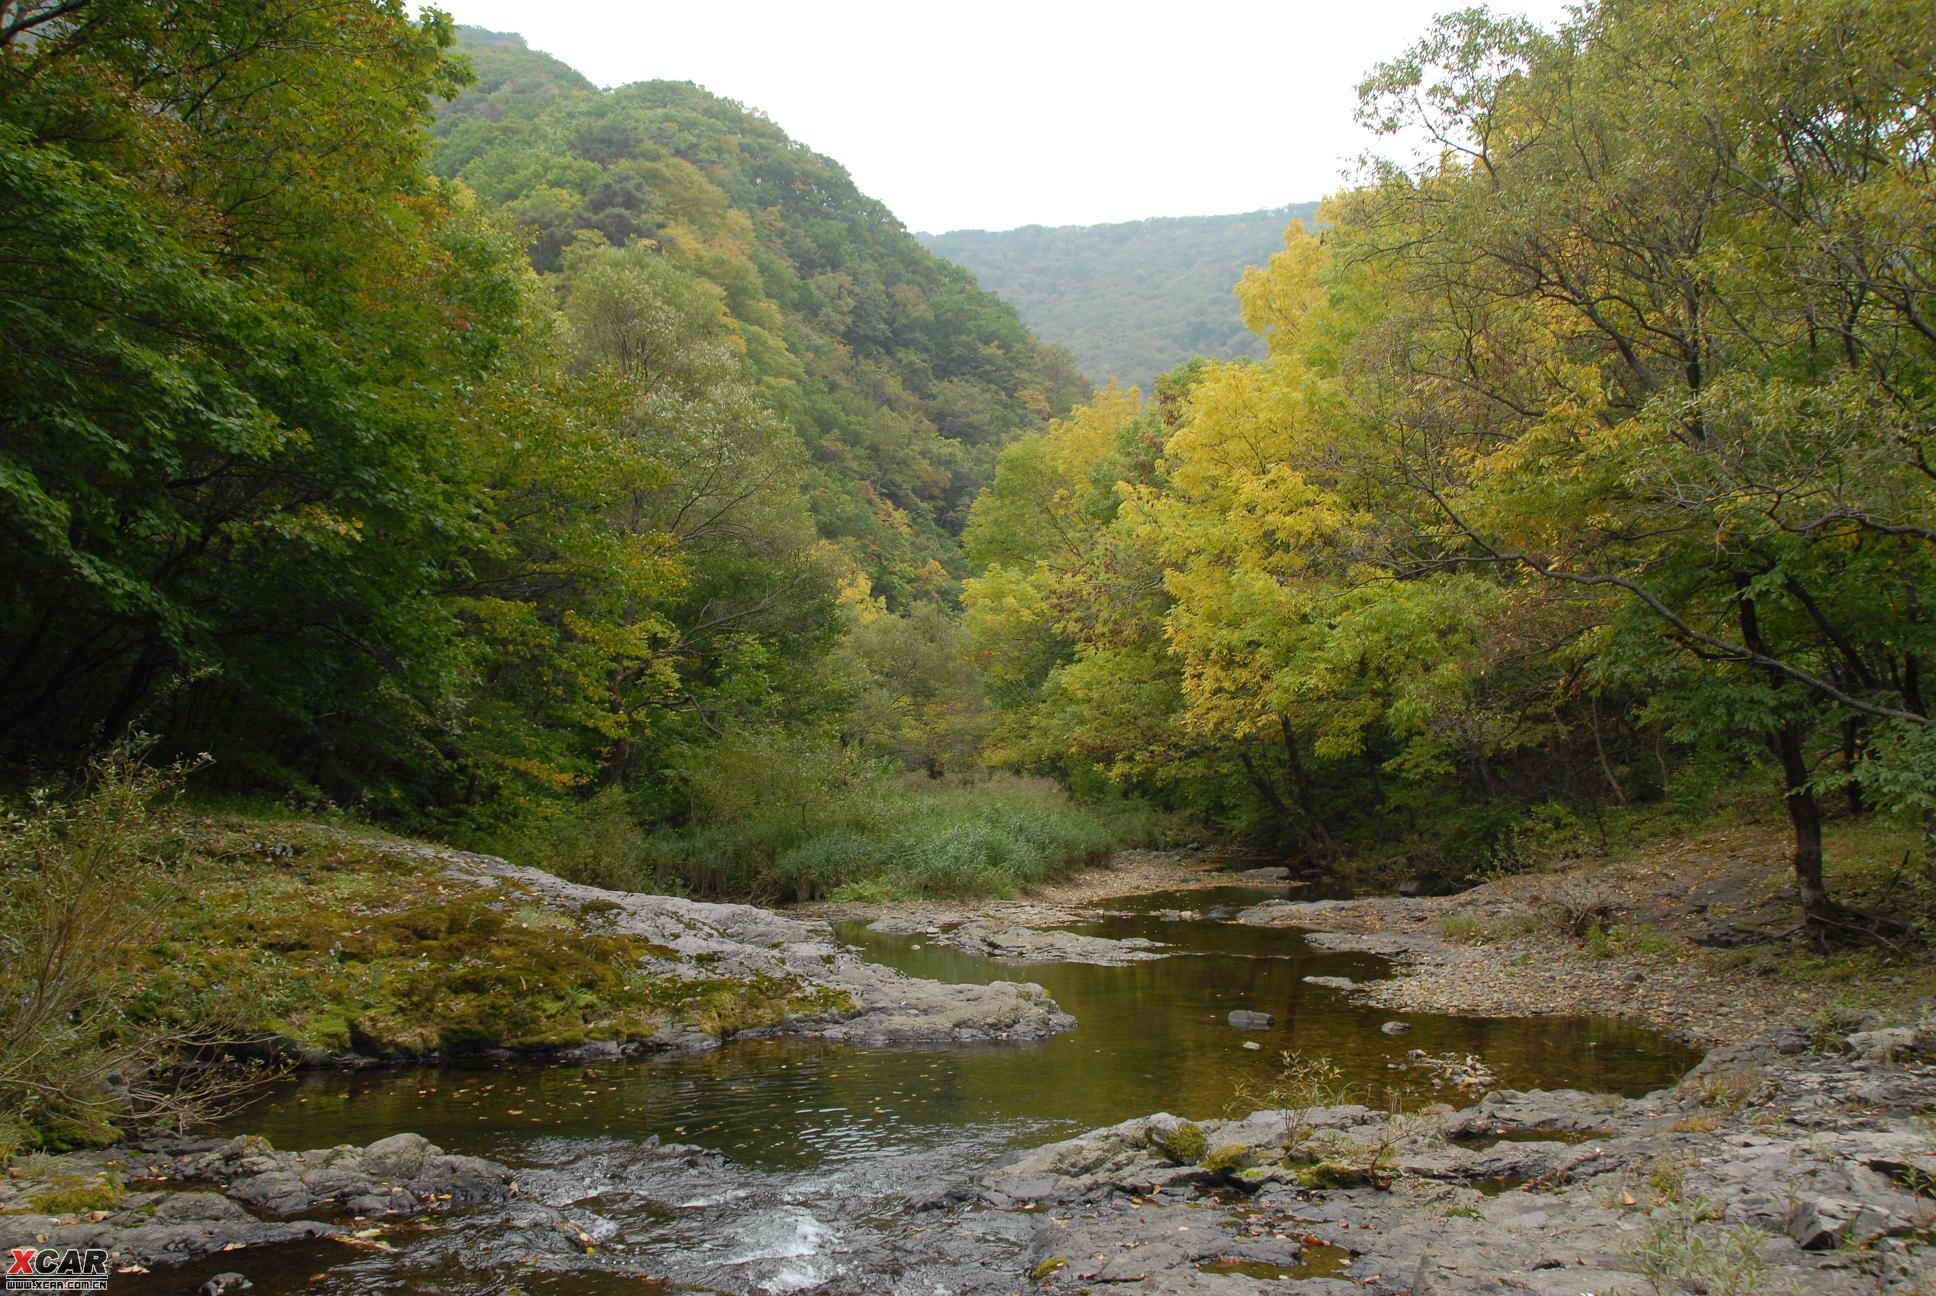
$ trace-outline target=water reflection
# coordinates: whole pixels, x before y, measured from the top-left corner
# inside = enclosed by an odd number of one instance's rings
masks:
[[[1372,978],[1386,971],[1382,959],[1314,950],[1296,932],[1199,920],[1167,921],[1146,911],[1239,902],[1260,893],[1233,891],[1213,902],[1199,892],[1140,899],[1141,912],[1105,917],[1078,929],[1089,934],[1163,939],[1179,950],[1173,957],[1121,967],[1005,964],[937,946],[924,936],[883,936],[849,924],[838,934],[876,960],[917,975],[951,982],[1038,980],[1080,1023],[1072,1032],[1035,1045],[879,1051],[801,1041],[746,1041],[704,1054],[583,1068],[443,1069],[307,1075],[235,1121],[237,1128],[261,1130],[282,1147],[366,1141],[407,1127],[449,1148],[511,1161],[536,1137],[659,1137],[716,1148],[751,1166],[797,1167],[933,1146],[970,1126],[1030,1143],[1160,1110],[1202,1118],[1243,1106],[1242,1093],[1267,1084],[1285,1050],[1321,1054],[1337,1063],[1360,1099],[1376,1105],[1458,1097],[1401,1065],[1410,1049],[1478,1055],[1506,1087],[1570,1087],[1633,1094],[1671,1083],[1694,1061],[1692,1053],[1646,1031],[1601,1018],[1496,1019],[1403,1013],[1412,1030],[1390,1037],[1378,1028],[1395,1014],[1354,1006],[1337,990],[1307,983],[1306,976]],[[1225,1023],[1237,1007],[1273,1013],[1272,1029],[1240,1032]]]
[[[1315,951],[1294,931],[1236,926],[1211,917],[1285,890],[1231,888],[1118,901],[1079,931],[1111,937],[1145,936],[1172,944],[1172,957],[1121,967],[1004,964],[938,947],[929,936],[881,936],[854,925],[838,933],[875,960],[942,981],[1037,980],[1081,1023],[1075,1031],[1035,1045],[868,1051],[805,1041],[743,1041],[706,1054],[585,1067],[457,1068],[306,1074],[233,1120],[232,1129],[263,1132],[283,1148],[366,1142],[409,1128],[452,1150],[488,1155],[516,1167],[526,1194],[564,1210],[597,1244],[582,1251],[545,1246],[486,1212],[396,1236],[398,1252],[369,1254],[322,1242],[249,1254],[245,1267],[263,1296],[349,1296],[391,1291],[453,1296],[520,1291],[533,1296],[608,1296],[642,1289],[739,1292],[942,1290],[970,1296],[1004,1296],[1025,1264],[1030,1217],[996,1210],[943,1216],[910,1212],[909,1203],[970,1177],[1007,1150],[1160,1110],[1202,1118],[1243,1106],[1241,1091],[1267,1083],[1285,1050],[1329,1056],[1365,1101],[1459,1097],[1429,1088],[1416,1071],[1394,1069],[1411,1049],[1478,1054],[1506,1087],[1565,1086],[1636,1094],[1673,1081],[1694,1059],[1688,1051],[1641,1030],[1600,1019],[1504,1020],[1405,1013],[1412,1030],[1393,1038],[1378,1029],[1393,1013],[1354,1007],[1340,991],[1306,982],[1306,976],[1373,978],[1388,970],[1380,959]],[[644,1145],[649,1136],[724,1151],[733,1163],[685,1165]],[[170,1271],[157,1289],[184,1292],[241,1257],[221,1256]],[[1237,1007],[1273,1013],[1277,1023],[1266,1031],[1236,1031],[1225,1020]]]

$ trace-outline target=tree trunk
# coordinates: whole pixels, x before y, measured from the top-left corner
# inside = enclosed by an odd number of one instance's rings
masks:
[[[1629,804],[1628,797],[1617,776],[1604,746],[1601,734],[1597,704],[1597,699],[1589,695],[1589,712],[1593,744],[1601,771],[1619,804],[1624,807]]]
[[[1300,755],[1294,731],[1287,717],[1280,715],[1279,720],[1286,761],[1286,766],[1296,803],[1303,817],[1300,829],[1301,846],[1306,854],[1328,861],[1336,858],[1340,852],[1319,815],[1314,782]]]
[[[1253,786],[1282,822],[1288,822],[1294,817],[1269,779],[1260,771],[1247,750],[1240,748],[1238,754],[1241,765]]]
[[[1793,718],[1783,721],[1769,740],[1782,768],[1785,805],[1793,832],[1793,866],[1805,927],[1819,940],[1826,940],[1844,915],[1828,896],[1823,875],[1823,854],[1820,807],[1810,787],[1802,721]],[[1746,591],[1748,577],[1738,574],[1734,578],[1737,591],[1737,618],[1745,646],[1759,655],[1771,656],[1762,633],[1755,601]],[[1772,689],[1781,694],[1787,681],[1778,671],[1766,672]]]
[[[103,722],[103,741],[110,743],[120,740],[127,732],[141,703],[145,700],[157,676],[166,663],[165,654],[158,639],[151,636],[145,640]]]
[[[1785,804],[1793,832],[1793,868],[1806,932],[1820,945],[1892,939],[1910,934],[1906,923],[1849,909],[1830,898],[1825,882],[1821,808],[1811,788],[1805,742],[1808,728],[1804,720],[1793,716],[1781,723],[1769,740],[1782,768]],[[1755,603],[1746,593],[1747,577],[1736,575],[1738,616],[1744,644],[1753,652],[1772,657],[1762,635]],[[1767,672],[1771,687],[1780,693],[1788,680],[1772,669]]]
[[[1842,727],[1842,739],[1844,770],[1848,777],[1846,792],[1850,813],[1857,816],[1865,814],[1867,809],[1862,787],[1855,777],[1861,754],[1862,736],[1860,728],[1854,719],[1844,720]]]
[[[1810,787],[1801,725],[1791,722],[1781,725],[1772,744],[1782,767],[1786,807],[1793,831],[1793,866],[1805,922],[1816,930],[1844,916],[1840,906],[1829,899],[1823,876],[1822,814],[1819,804]]]

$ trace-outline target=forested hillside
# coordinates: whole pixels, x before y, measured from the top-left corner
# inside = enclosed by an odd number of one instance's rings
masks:
[[[1228,222],[1153,222],[1073,239],[1098,329],[1140,315],[1141,290],[1105,277],[1107,264],[1234,297],[1264,359],[1189,361],[1136,397],[1083,391],[1066,357],[773,122],[684,82],[597,90],[552,58],[390,0],[256,6],[32,5],[11,11],[0,91],[0,259],[0,331],[0,746],[12,769],[77,768],[90,752],[146,732],[166,755],[214,754],[203,784],[338,805],[628,885],[774,897],[877,884],[998,890],[1121,839],[1052,788],[1120,811],[1123,795],[1322,862],[1377,858],[1462,880],[1627,810],[1760,779],[1793,828],[1800,894],[1814,932],[1863,928],[1829,898],[1821,824],[1835,806],[1921,825],[1936,806],[1926,675],[1936,639],[1932,143],[1927,6],[1788,0],[1765,13],[1688,0],[1594,6],[1558,31],[1465,13],[1366,80],[1360,119],[1426,151],[1380,163],[1322,209],[1322,238],[1272,212]],[[1270,230],[1280,249],[1253,270],[1163,248],[1220,246]],[[993,767],[1043,780],[994,795],[949,780]],[[1639,99],[1633,67],[1664,69]]]
[[[648,83],[606,93],[514,37],[458,32],[434,10],[414,18],[401,0],[169,9],[135,3],[9,8],[0,74],[0,196],[17,219],[0,232],[0,317],[11,359],[0,379],[0,746],[13,770],[75,768],[91,750],[152,734],[157,756],[213,754],[199,785],[333,805],[479,842],[528,841],[555,852],[585,809],[612,843],[728,817],[747,795],[792,837],[747,848],[741,889],[771,884],[774,857],[812,829],[805,804],[868,802],[873,823],[898,805],[879,759],[945,730],[973,693],[948,653],[912,673],[901,662],[949,627],[965,515],[1002,445],[1081,394],[1075,371],[963,272],[923,251],[884,208],[769,122],[688,84]],[[686,882],[627,855],[634,880],[719,887],[731,848],[717,844]],[[717,778],[743,756],[761,778]]]
[[[1316,202],[1240,214],[1147,220],[1088,226],[1031,226],[1005,231],[962,230],[917,236],[928,249],[972,271],[982,287],[1013,303],[1025,323],[1044,338],[1070,349],[1083,373],[1094,383],[1148,386],[1156,376],[1192,358],[1262,358],[1263,341],[1246,327],[1231,287],[1248,266],[1261,265],[1280,245],[1284,228],[1293,219],[1313,220]]]
[[[877,589],[896,605],[944,595],[959,572],[956,542],[969,502],[989,478],[994,452],[1018,431],[1065,409],[1085,389],[1064,354],[1035,342],[1007,305],[980,291],[961,270],[924,252],[886,208],[859,192],[838,163],[802,148],[762,116],[685,83],[641,83],[605,93],[517,37],[462,28],[457,37],[479,80],[437,115],[432,169],[466,184],[530,233],[529,258],[540,273],[557,273],[587,236],[613,246],[640,245],[708,285],[733,325],[747,374],[767,406],[794,431],[807,452],[805,493],[819,532],[854,555]]]

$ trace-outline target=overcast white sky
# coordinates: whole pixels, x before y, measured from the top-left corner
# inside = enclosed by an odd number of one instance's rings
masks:
[[[1320,197],[1338,186],[1341,171],[1370,142],[1353,124],[1354,84],[1373,63],[1402,51],[1440,11],[1458,7],[1461,0],[1203,0],[1150,4],[1127,0],[988,0],[940,5],[913,0],[745,0],[672,4],[612,0],[438,0],[459,22],[516,33],[607,87],[644,79],[688,80],[763,111],[793,137],[845,164],[862,190],[882,200],[911,228],[924,231],[1088,223],[1252,210]],[[1498,7],[1551,22],[1563,15],[1563,0],[1502,0]]]

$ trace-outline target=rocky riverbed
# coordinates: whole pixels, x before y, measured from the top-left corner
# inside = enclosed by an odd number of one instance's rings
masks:
[[[129,1273],[247,1248],[319,1238],[375,1248],[386,1222],[508,1204],[519,1195],[514,1174],[504,1166],[476,1157],[450,1155],[414,1133],[399,1133],[361,1148],[346,1145],[300,1152],[280,1152],[259,1136],[223,1140],[156,1139],[100,1151],[30,1158],[12,1168],[0,1186],[0,1230],[11,1244],[107,1249],[114,1272]],[[531,1204],[520,1214],[562,1232],[574,1232],[558,1213]]]
[[[1233,857],[1218,851],[1188,848],[1169,851],[1140,850],[1120,852],[1110,865],[1046,884],[1025,898],[961,902],[902,900],[881,903],[823,902],[801,907],[800,913],[839,922],[857,922],[880,934],[920,936],[932,944],[1008,963],[1075,963],[1115,967],[1166,956],[1166,943],[1145,938],[1109,938],[1063,930],[1111,913],[1110,900],[1153,893],[1182,895],[1238,885],[1284,888],[1282,895],[1293,894],[1288,868],[1278,866],[1245,870],[1233,867]],[[1172,910],[1168,917],[1199,917],[1195,911]]]
[[[1013,918],[993,921],[956,914],[924,914],[917,916],[889,916],[869,923],[869,930],[888,935],[919,935],[938,945],[1005,962],[1020,963],[1083,963],[1098,966],[1115,966],[1164,957],[1165,944],[1146,938],[1108,938],[1027,925]]]
[[[1627,1100],[1573,1091],[1488,1093],[1478,1105],[1397,1116],[1351,1105],[1261,1111],[1241,1120],[1192,1123],[1154,1114],[1030,1152],[981,1178],[973,1191],[982,1205],[1036,1214],[1028,1264],[1042,1291],[1118,1290],[1177,1293],[1536,1293],[1546,1296],[1637,1296],[1669,1292],[1834,1294],[1929,1291],[1936,1155],[1927,1117],[1936,1107],[1936,1070],[1902,1059],[1936,1041],[1921,1031],[1888,1043],[1856,1038],[1852,1052],[1811,1054],[1798,1036],[1716,1050],[1675,1089]]]
[[[1715,1050],[1676,1087],[1633,1099],[1574,1091],[1495,1091],[1462,1108],[1440,1105],[1401,1115],[1354,1105],[1293,1105],[1200,1123],[1158,1113],[976,1165],[940,1156],[927,1175],[903,1168],[895,1197],[868,1207],[888,1268],[952,1296],[1115,1290],[1155,1293],[1440,1296],[1469,1293],[1622,1296],[1683,1292],[1825,1296],[1929,1291],[1936,1212],[1936,1146],[1927,1119],[1936,1106],[1936,1030],[1859,1032],[1835,1051],[1814,1051],[1795,1034]],[[532,1191],[501,1163],[449,1154],[411,1133],[368,1144],[284,1153],[259,1138],[160,1142],[30,1161],[0,1186],[0,1216],[16,1244],[108,1247],[117,1273],[163,1278],[187,1260],[261,1274],[256,1248],[318,1240],[350,1254],[387,1251],[431,1229],[460,1228],[471,1274],[494,1254],[526,1271],[597,1275],[614,1203],[643,1191],[683,1211],[768,1190],[758,1173],[697,1147],[647,1143],[602,1155],[590,1185],[553,1170]],[[819,1235],[785,1205],[791,1239],[732,1290],[879,1291],[883,1257],[804,1268]]]
[[[1382,1293],[1927,1293],[1925,1244],[1936,1229],[1935,1022],[1827,1033],[1817,1023],[1717,1049],[1675,1086],[1686,1052],[1612,1022],[1449,1017],[1420,1006],[1526,1014],[1584,975],[1633,990],[1633,959],[1591,957],[1580,941],[1523,923],[1527,902],[1492,896],[1310,903],[1231,884],[1200,856],[1170,861],[1192,890],[1120,898],[1100,874],[1082,898],[1042,896],[980,908],[913,906],[835,930],[820,916],[607,892],[486,857],[407,846],[457,904],[492,907],[561,942],[607,942],[657,986],[732,988],[750,1002],[772,986],[775,1010],[728,1023],[674,1013],[644,1041],[590,1040],[544,1053],[573,1067],[311,1076],[227,1140],[162,1140],[18,1162],[0,1190],[0,1233],[14,1244],[102,1246],[149,1291],[233,1290],[246,1274],[260,1292],[341,1294],[382,1287],[455,1296],[503,1280],[601,1295],[655,1282],[727,1292],[918,1290],[960,1296],[1066,1291]],[[1447,934],[1447,913],[1484,915],[1511,934],[1470,944]],[[1347,1103],[1344,1088],[1406,1104],[1404,1115]],[[1531,998],[1509,993],[1531,950],[1551,964],[1525,977]],[[1531,1088],[1538,1083],[1614,1088],[1635,1096]],[[1745,1005],[1714,1017],[1744,1037]],[[1020,962],[1054,989],[1007,979]]]

